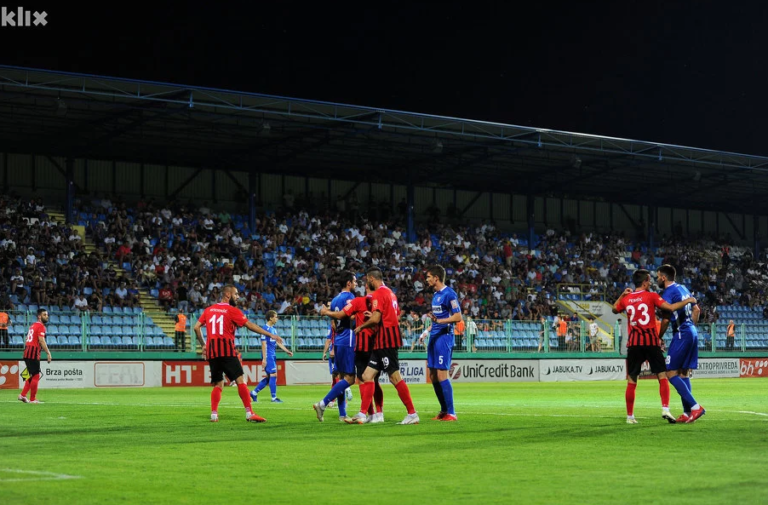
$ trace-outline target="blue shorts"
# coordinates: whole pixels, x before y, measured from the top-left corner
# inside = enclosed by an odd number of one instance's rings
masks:
[[[329,357],[328,362],[329,370],[329,374],[332,375],[336,374],[337,370],[336,371],[335,361],[333,357]]]
[[[334,360],[337,373],[344,375],[355,375],[356,371],[355,366],[355,354],[354,347],[345,346],[343,347],[336,347]]]
[[[451,366],[452,352],[454,344],[454,336],[451,334],[442,334],[444,335],[434,336],[430,335],[428,346],[428,368],[443,370],[449,370]]]
[[[277,374],[276,360],[274,356],[268,356],[266,362],[266,366],[264,370],[265,373],[272,374]]]
[[[691,369],[697,369],[698,365],[698,336],[696,330],[681,332],[673,335],[669,345],[668,354],[666,358],[666,366],[667,370]]]

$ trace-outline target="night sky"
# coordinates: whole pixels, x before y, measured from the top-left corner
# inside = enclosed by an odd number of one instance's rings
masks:
[[[612,2],[602,5],[576,1],[562,6],[554,2],[454,2],[424,7],[415,2],[365,2],[351,8],[328,2],[267,2],[227,2],[225,7],[184,2],[178,10],[132,2],[101,3],[103,12],[61,1],[49,6],[23,1],[25,9],[47,9],[49,25],[35,28],[0,28],[0,63],[48,69],[187,84],[404,110],[757,154],[768,155],[768,105],[764,97],[768,83],[768,6],[758,1],[749,9],[722,2]]]

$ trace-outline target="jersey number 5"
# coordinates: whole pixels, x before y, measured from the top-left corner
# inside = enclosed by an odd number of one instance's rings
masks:
[[[211,329],[211,335],[223,335],[223,325],[224,319],[223,315],[213,315],[208,321],[209,325]],[[217,331],[217,322],[218,324],[218,334]]]
[[[636,309],[641,313],[639,319],[636,321],[642,326],[646,326],[650,321],[650,316],[648,310],[648,306],[645,304],[639,304]],[[630,324],[634,326],[635,324],[635,320],[636,310],[634,306],[628,304],[627,308],[627,312],[630,320]]]

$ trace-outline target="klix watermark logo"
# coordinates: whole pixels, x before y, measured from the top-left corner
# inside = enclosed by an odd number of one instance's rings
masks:
[[[43,11],[42,12],[26,10],[22,7],[13,8],[3,7],[0,10],[0,26],[5,27],[34,27],[45,26],[48,24],[47,17],[47,12]]]

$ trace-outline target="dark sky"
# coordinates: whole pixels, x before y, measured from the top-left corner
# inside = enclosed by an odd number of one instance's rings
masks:
[[[584,2],[448,2],[439,6],[422,6],[415,2],[361,2],[352,8],[330,2],[300,2],[280,0],[271,2],[226,2],[226,7],[179,2],[179,9],[133,2],[100,2],[98,9],[61,2],[48,6],[33,2],[21,2],[26,9],[47,9],[49,24],[43,28],[0,28],[0,63],[221,88],[396,109],[757,154],[768,155],[765,90],[768,83],[768,6],[756,1],[750,10],[723,2],[645,2],[615,1],[603,4]]]

